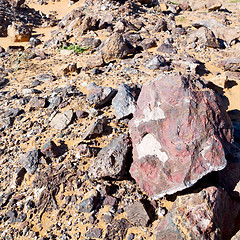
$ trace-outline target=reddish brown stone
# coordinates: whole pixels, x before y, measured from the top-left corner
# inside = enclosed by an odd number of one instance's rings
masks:
[[[158,198],[167,194],[171,194],[191,186],[205,175],[213,171],[217,171],[223,169],[226,165],[224,146],[227,150],[232,140],[232,124],[224,109],[220,105],[214,92],[208,89],[197,80],[186,77],[175,75],[160,77],[145,84],[142,89],[137,103],[138,107],[133,118],[130,122],[130,132],[133,144],[133,163],[130,170],[131,175],[147,194],[154,198]]]
[[[156,240],[168,240],[191,239],[191,240],[198,239],[204,240],[205,239],[230,239],[238,228],[239,229],[240,206],[239,202],[230,198],[230,197],[223,188],[210,187],[198,193],[195,193],[182,196],[178,196],[171,209],[165,217],[161,220],[160,220],[155,232],[156,236]]]

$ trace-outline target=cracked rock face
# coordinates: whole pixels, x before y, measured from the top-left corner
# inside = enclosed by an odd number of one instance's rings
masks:
[[[145,192],[153,198],[158,198],[167,194],[171,194],[191,186],[205,175],[211,172],[223,169],[226,165],[225,153],[224,148],[227,150],[229,144],[232,140],[232,125],[225,111],[221,108],[216,96],[212,91],[208,89],[199,81],[186,77],[175,75],[163,76],[144,84],[137,103],[138,107],[133,118],[130,122],[130,132],[133,144],[133,163],[130,170],[131,175]]]

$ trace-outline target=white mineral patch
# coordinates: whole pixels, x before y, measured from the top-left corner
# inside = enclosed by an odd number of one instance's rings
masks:
[[[145,135],[140,143],[141,144],[137,144],[136,147],[138,154],[139,158],[141,158],[147,156],[157,156],[164,164],[168,159],[168,157],[166,153],[161,151],[161,145],[153,135],[149,134]]]
[[[150,107],[148,106],[144,108],[143,113],[143,118],[139,119],[136,119],[134,122],[137,128],[141,122],[148,122],[152,120],[153,120],[157,121],[155,120],[165,119],[164,111],[159,107],[160,105],[160,103],[157,103],[157,107],[153,108],[155,109],[150,109]]]

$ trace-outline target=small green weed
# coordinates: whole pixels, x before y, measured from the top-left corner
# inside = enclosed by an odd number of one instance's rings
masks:
[[[82,53],[88,50],[90,48],[88,47],[82,47],[78,45],[70,45],[68,46],[63,46],[61,49],[71,50],[75,53]]]

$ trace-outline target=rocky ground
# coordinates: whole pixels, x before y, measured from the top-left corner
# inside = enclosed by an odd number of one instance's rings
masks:
[[[95,0],[78,1],[18,0],[0,0],[0,9],[0,180],[0,239],[103,239],[107,240],[180,239],[240,239],[240,57],[239,1],[163,1],[141,0],[129,1]]]

